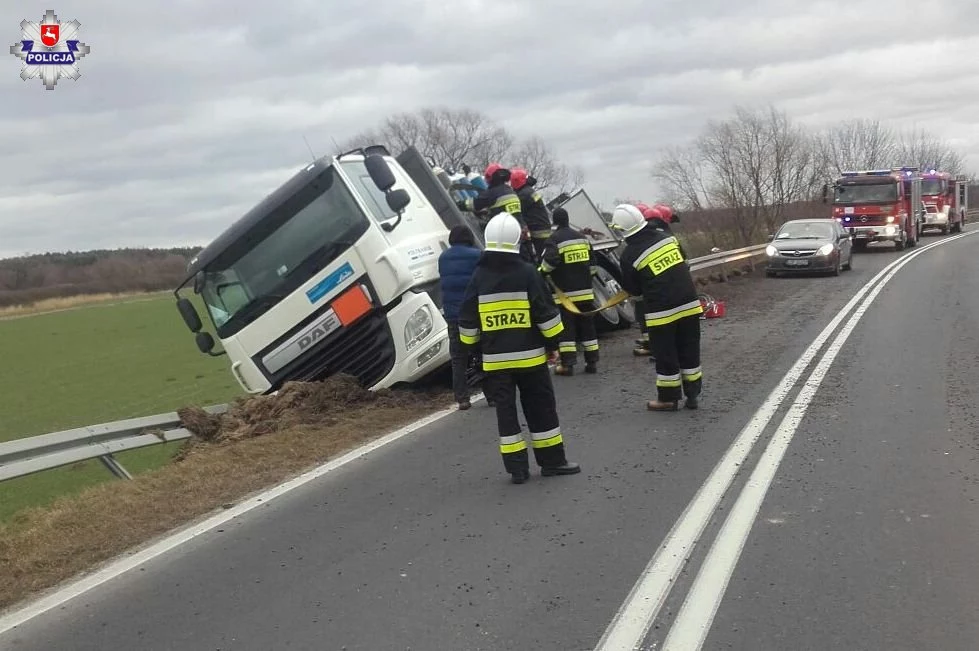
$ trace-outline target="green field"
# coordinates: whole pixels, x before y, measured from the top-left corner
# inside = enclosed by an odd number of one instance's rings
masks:
[[[0,410],[0,441],[111,421],[171,411],[190,404],[207,405],[226,402],[242,392],[230,373],[226,357],[211,358],[200,354],[177,312],[172,296],[153,296],[110,305],[94,305],[61,312],[0,320],[0,360],[4,360],[0,383],[3,406]],[[48,503],[52,498],[104,480],[116,481],[97,460],[0,484],[0,522],[24,507]],[[164,463],[176,449],[172,445],[120,454],[118,458],[130,472],[141,472]]]

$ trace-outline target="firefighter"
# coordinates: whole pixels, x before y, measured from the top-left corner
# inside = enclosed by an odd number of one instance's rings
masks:
[[[658,230],[673,234],[668,223],[679,221],[679,217],[673,213],[672,209],[664,204],[657,204],[652,207],[641,204],[635,204],[641,211],[645,220]],[[641,334],[640,338],[636,340],[636,347],[633,352],[635,356],[650,356],[650,362],[654,361],[650,350],[649,339],[644,322],[640,318],[639,323]],[[637,313],[643,313],[642,300],[638,299],[635,303]],[[681,252],[686,260],[686,254],[681,247]]]
[[[511,173],[511,185],[516,192],[521,202],[521,214],[528,228],[536,259],[539,260],[544,251],[546,241],[552,235],[551,222],[547,208],[540,193],[535,189],[536,179],[530,176],[526,170],[521,168],[514,168]]]
[[[647,402],[647,409],[654,411],[677,411],[682,397],[686,396],[685,406],[689,409],[697,409],[702,387],[702,374],[700,358],[700,316],[703,310],[685,255],[675,236],[648,223],[636,206],[621,204],[614,209],[612,219],[613,227],[620,231],[626,239],[626,247],[621,257],[622,287],[633,296],[643,296],[645,326],[649,335],[651,350],[655,358],[657,399]]]
[[[552,218],[557,229],[546,241],[540,269],[561,292],[572,302],[580,313],[595,310],[592,276],[596,273],[591,243],[581,233],[570,227],[567,210],[559,207],[553,211]],[[599,359],[599,345],[593,315],[575,313],[561,303],[560,307],[564,330],[560,339],[560,363],[555,369],[555,375],[568,376],[574,375],[574,367],[577,361],[577,346],[580,342],[583,349],[586,373],[596,373]],[[555,293],[555,301],[560,303]]]
[[[542,476],[568,475],[580,472],[579,464],[567,460],[558,418],[554,389],[548,368],[548,360],[557,357],[558,338],[563,329],[561,318],[542,277],[534,266],[522,260],[518,254],[522,227],[511,214],[499,214],[491,219],[485,230],[486,246],[466,291],[458,322],[461,341],[468,346],[481,345],[485,394],[495,401],[501,453],[505,470],[510,474],[514,483],[521,484],[529,479],[529,458],[517,411],[516,394],[519,389],[520,404],[530,433],[535,460],[540,467]]]
[[[477,214],[485,211],[488,219],[503,212],[513,215],[517,220],[522,230],[519,254],[529,262],[535,262],[536,258],[530,240],[529,230],[526,226],[521,211],[521,201],[510,184],[511,171],[498,163],[490,163],[483,174],[488,187],[475,198],[469,198],[457,203],[459,209]]]

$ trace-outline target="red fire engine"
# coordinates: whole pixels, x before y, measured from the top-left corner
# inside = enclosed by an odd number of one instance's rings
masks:
[[[926,207],[925,221],[922,229],[937,228],[944,234],[951,232],[961,232],[965,221],[965,215],[967,208],[967,181],[954,179],[950,173],[930,170],[922,174],[922,199]]]
[[[914,246],[919,240],[925,210],[921,198],[921,176],[916,167],[902,167],[882,170],[846,171],[833,183],[832,216],[851,232],[855,250],[863,250],[871,242],[892,241],[898,250]],[[824,202],[828,202],[829,186],[824,186]]]

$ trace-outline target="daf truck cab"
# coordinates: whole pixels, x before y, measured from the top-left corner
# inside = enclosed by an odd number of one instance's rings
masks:
[[[200,352],[214,356],[228,354],[231,372],[246,393],[263,394],[277,391],[286,381],[316,381],[338,373],[351,374],[370,390],[418,381],[449,361],[446,323],[442,317],[437,259],[448,244],[449,230],[456,225],[474,226],[457,208],[417,149],[410,148],[395,158],[381,145],[321,158],[309,164],[224,231],[190,262],[186,279],[175,291],[178,312],[194,335]],[[193,301],[179,294],[189,284],[202,301],[222,349],[216,352],[215,338],[205,329]]]

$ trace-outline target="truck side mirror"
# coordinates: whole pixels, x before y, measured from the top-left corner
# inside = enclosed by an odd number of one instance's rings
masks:
[[[365,157],[365,166],[371,178],[379,190],[386,193],[395,185],[395,178],[393,173],[385,160],[379,155],[373,154]]]
[[[194,306],[191,301],[182,297],[177,299],[177,308],[185,324],[192,332],[200,334],[203,326],[200,318]]]
[[[775,239],[775,235],[776,234],[772,233],[768,235],[768,239],[769,241],[773,241]]]
[[[207,332],[202,331],[196,333],[195,338],[196,345],[201,353],[214,357],[218,357],[225,354],[225,351],[215,353],[214,351],[215,341],[211,334]]]
[[[389,207],[398,215],[394,220],[381,223],[382,229],[386,232],[392,232],[400,223],[402,218],[403,210],[410,204],[410,196],[406,190],[402,189],[399,189],[386,192],[386,200]]]

